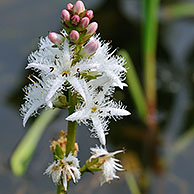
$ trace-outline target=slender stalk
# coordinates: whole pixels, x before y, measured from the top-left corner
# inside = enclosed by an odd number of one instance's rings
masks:
[[[59,186],[58,184],[57,190],[57,194],[67,194],[66,190],[65,192],[64,189],[64,188],[62,184],[60,184]]]
[[[158,20],[158,16],[159,0],[144,0],[144,20],[145,18],[144,25],[143,33],[144,37],[144,69],[145,89],[147,105],[147,124],[150,130],[154,130],[157,128],[156,115],[156,54],[157,36]]]
[[[145,166],[145,170],[144,176],[145,176],[147,180],[149,176],[149,170],[146,169],[153,162],[153,158],[155,155],[157,148],[157,119],[156,121],[157,107],[156,78],[156,54],[157,42],[158,20],[158,13],[160,0],[144,0],[143,3],[144,18],[143,25],[143,41],[144,71],[144,76],[145,92],[147,108],[146,123],[149,131],[147,132],[145,138],[145,145],[147,145],[143,147],[143,158]],[[148,185],[145,186],[147,187],[141,188],[147,192],[148,192]]]
[[[67,157],[70,152],[74,153],[72,152],[74,152],[75,140],[76,136],[77,122],[74,122],[68,121],[67,138],[66,151],[66,155]],[[68,109],[69,115],[73,113],[75,109],[75,105],[77,104],[77,96],[74,94],[73,96],[71,90],[69,90],[69,100],[70,108]],[[60,183],[57,187],[57,194],[66,194],[69,192],[65,191],[65,190],[63,185],[61,184]],[[68,185],[69,187],[69,182]]]
[[[74,122],[68,121],[67,137],[66,154],[67,155],[71,152],[73,153],[74,152],[75,140],[76,136],[77,122]],[[74,94],[73,96],[70,90],[69,92],[69,96],[70,108],[68,109],[69,113],[69,115],[73,113],[75,109],[75,105],[77,104],[77,96]]]

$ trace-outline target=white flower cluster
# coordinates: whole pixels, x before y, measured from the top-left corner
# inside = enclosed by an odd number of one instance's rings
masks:
[[[97,158],[101,158],[102,162],[103,161],[101,166],[100,167],[101,171],[102,170],[101,182],[100,180],[102,186],[105,182],[109,182],[115,178],[119,179],[119,176],[116,175],[116,170],[121,171],[123,171],[124,170],[121,164],[119,164],[119,160],[113,157],[117,154],[123,152],[123,150],[120,150],[110,153],[105,149],[101,147],[96,146],[96,148],[91,148],[92,153],[92,157],[91,155],[90,159]]]
[[[65,189],[66,191],[67,189],[67,182],[71,179],[73,179],[73,182],[76,183],[80,178],[81,172],[80,174],[79,167],[79,162],[77,158],[71,155],[73,154],[71,153],[67,156],[69,157],[65,157],[62,159],[54,161],[46,170],[44,174],[51,175],[52,179],[54,183],[59,184],[61,180],[63,181],[63,185]]]
[[[36,114],[38,109],[44,107],[48,107],[52,108],[54,103],[59,96],[63,95],[63,92],[69,89],[78,94],[82,98],[82,102],[78,104],[75,112],[67,117],[65,120],[81,122],[92,127],[90,129],[94,137],[98,137],[102,145],[106,145],[105,135],[108,130],[108,126],[109,118],[113,118],[116,119],[130,114],[120,102],[118,103],[110,99],[112,96],[115,87],[119,87],[122,89],[126,85],[123,81],[126,70],[123,66],[124,64],[124,58],[113,56],[113,53],[109,54],[109,44],[100,41],[98,37],[92,37],[89,41],[98,41],[99,47],[94,55],[90,57],[83,58],[73,66],[72,62],[74,58],[74,54],[73,47],[66,38],[59,48],[61,49],[53,47],[53,43],[47,38],[41,38],[40,43],[39,50],[31,54],[28,59],[29,63],[25,69],[33,69],[38,72],[40,79],[33,75],[34,79],[30,78],[32,82],[25,90],[26,94],[25,99],[25,103],[22,105],[21,112],[23,116],[23,125],[25,125],[30,116]],[[87,80],[90,75],[94,79]]]

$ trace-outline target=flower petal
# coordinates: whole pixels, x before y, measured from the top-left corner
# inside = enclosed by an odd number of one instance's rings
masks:
[[[31,69],[29,68],[37,69],[46,73],[50,72],[50,70],[49,66],[43,64],[31,63],[27,65],[26,69]]]
[[[84,79],[79,79],[73,76],[69,76],[67,79],[67,80],[73,87],[83,98],[86,102],[86,98],[85,93],[82,87],[85,81]]]
[[[49,102],[53,96],[54,96],[57,91],[57,90],[61,88],[65,80],[66,79],[58,78],[60,77],[56,78],[51,88],[46,97],[46,102]]]
[[[86,110],[84,109],[77,111],[67,117],[66,120],[74,122],[72,121],[79,121],[87,119],[88,116],[86,115],[88,115]]]
[[[106,143],[105,134],[104,133],[103,126],[101,120],[97,117],[92,117],[91,120],[92,118],[93,125],[96,131],[96,133],[98,137],[101,144],[105,145]]]

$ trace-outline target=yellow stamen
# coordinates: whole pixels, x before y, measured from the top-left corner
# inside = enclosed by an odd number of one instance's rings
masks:
[[[97,107],[96,106],[92,107],[92,108],[91,112],[95,112],[97,109]]]

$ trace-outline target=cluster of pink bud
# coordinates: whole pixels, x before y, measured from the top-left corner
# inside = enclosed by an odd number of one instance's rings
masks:
[[[66,9],[63,9],[61,13],[62,23],[68,35],[67,37],[68,39],[71,43],[79,45],[79,52],[78,50],[79,55],[84,57],[88,57],[94,54],[97,50],[99,46],[99,45],[98,41],[94,40],[90,41],[90,38],[96,33],[98,26],[99,25],[95,22],[91,22],[91,20],[94,16],[94,14],[92,10],[86,10],[84,4],[81,0],[78,0],[74,5],[70,3],[68,3]],[[50,32],[48,36],[51,42],[57,45],[61,44],[64,40],[64,35],[53,32]]]
[[[79,0],[74,4],[68,3],[66,9],[62,10],[61,14],[62,22],[63,25],[66,31],[69,35],[70,41],[72,41],[74,43],[79,42],[79,38],[82,37],[84,41],[87,41],[94,33],[95,35],[98,26],[99,25],[95,22],[90,23],[90,21],[94,16],[93,11],[91,10],[86,10],[83,2]]]

